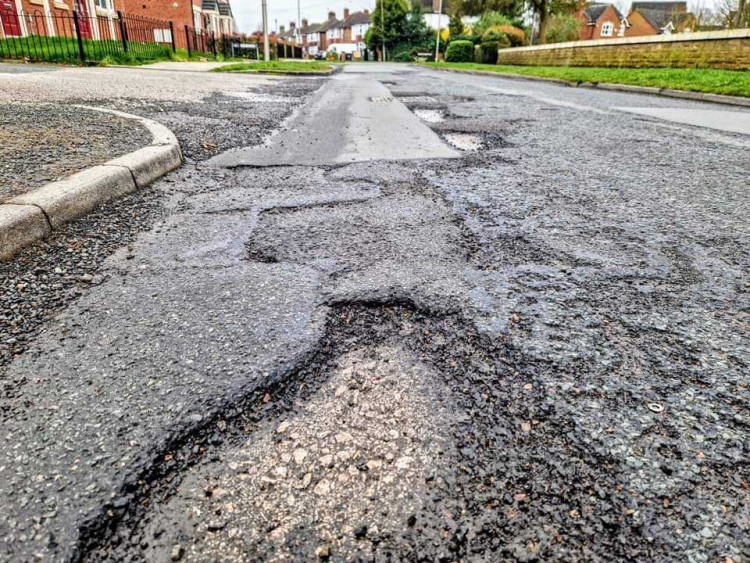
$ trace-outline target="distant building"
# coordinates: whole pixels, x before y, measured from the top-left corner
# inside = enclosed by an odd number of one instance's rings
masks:
[[[687,3],[683,1],[667,1],[663,2],[649,1],[634,1],[627,17],[627,29],[625,35],[628,37],[689,32],[694,30],[696,26],[695,16],[687,11]]]
[[[584,40],[612,38],[625,36],[626,26],[625,18],[620,13],[613,4],[601,3],[591,3],[586,5],[576,14],[581,21],[581,25],[579,35],[579,39]]]

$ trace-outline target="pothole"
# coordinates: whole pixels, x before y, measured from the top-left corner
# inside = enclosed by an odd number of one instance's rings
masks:
[[[413,110],[413,113],[418,117],[424,121],[428,123],[439,123],[445,121],[444,115],[442,111],[433,109],[426,109],[422,108]]]
[[[225,95],[234,98],[239,98],[248,101],[262,103],[291,103],[296,100],[288,97],[263,93],[235,91],[237,92],[229,92]],[[233,103],[228,101],[224,103]]]
[[[443,135],[447,142],[459,150],[471,152],[480,150],[484,145],[480,136],[466,133],[447,133]]]
[[[185,545],[185,561],[204,561],[208,559],[285,561],[314,558],[316,549],[350,561],[379,538],[395,536],[415,523],[427,491],[427,477],[441,467],[440,454],[445,448],[446,433],[439,421],[444,417],[429,368],[418,361],[405,348],[386,346],[357,349],[334,360],[326,382],[297,409],[223,454],[221,460],[190,474],[183,482],[178,493],[160,509],[161,518],[152,520],[141,541],[155,547],[145,559],[164,560],[174,545]],[[175,526],[163,531],[166,514],[175,519]]]

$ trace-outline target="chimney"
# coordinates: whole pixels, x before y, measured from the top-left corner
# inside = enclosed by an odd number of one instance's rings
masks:
[[[280,28],[279,32],[282,36],[285,32],[285,26],[281,25]]]
[[[343,17],[345,21],[350,16],[350,12],[349,8],[345,8],[343,12]]]
[[[369,9],[364,9],[363,12],[365,15],[369,15],[370,14]]]
[[[294,31],[296,29],[296,25],[293,21],[289,23],[289,27],[290,31]]]
[[[304,19],[302,19],[302,27],[308,27],[309,23],[308,19],[306,18]]]
[[[335,18],[335,12],[333,11],[329,11],[328,14],[328,20],[334,20]]]

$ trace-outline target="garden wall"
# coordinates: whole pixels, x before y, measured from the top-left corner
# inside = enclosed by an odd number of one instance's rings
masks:
[[[498,64],[515,65],[548,66],[636,67],[713,68],[735,70],[750,70],[750,29],[740,29],[682,34],[593,40],[503,49],[499,51]]]

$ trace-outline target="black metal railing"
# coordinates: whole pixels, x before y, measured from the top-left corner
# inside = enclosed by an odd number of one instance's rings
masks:
[[[36,61],[65,62],[100,62],[109,58],[116,62],[129,62],[173,58],[176,52],[188,57],[199,56],[217,57],[220,53],[225,55],[223,44],[231,45],[232,36],[220,35],[186,26],[179,29],[170,21],[130,15],[118,12],[107,15],[83,15],[79,12],[46,14],[40,11],[19,14],[5,10],[0,12],[0,59],[20,59]]]

